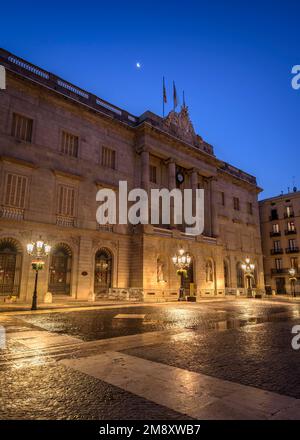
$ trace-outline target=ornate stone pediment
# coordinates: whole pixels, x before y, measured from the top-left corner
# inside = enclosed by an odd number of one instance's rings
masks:
[[[196,141],[196,134],[192,123],[189,116],[188,107],[185,105],[183,105],[179,113],[175,111],[171,111],[165,119],[164,124],[168,131],[177,136],[186,142],[194,144]]]

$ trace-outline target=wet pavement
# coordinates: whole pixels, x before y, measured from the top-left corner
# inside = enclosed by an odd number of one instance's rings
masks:
[[[300,352],[291,348],[291,327],[300,323],[300,304],[286,304],[255,300],[242,299],[191,304],[182,303],[150,305],[70,311],[52,311],[48,313],[0,314],[0,325],[5,326],[7,337],[7,348],[0,351],[0,419],[12,418],[111,419],[179,419],[188,416],[113,385],[103,380],[66,367],[57,361],[64,359],[75,359],[103,353],[110,350],[132,356],[136,359],[155,362],[159,365],[165,365],[256,388],[300,399]],[[143,386],[151,388],[151,384],[146,382]],[[24,361],[30,357],[30,364]]]
[[[174,304],[149,306],[125,307],[103,310],[87,310],[58,313],[20,315],[16,317],[23,322],[33,325],[45,330],[75,336],[87,341],[116,337],[161,330],[178,329],[190,329],[197,330],[204,329],[233,328],[247,325],[251,325],[269,321],[277,321],[300,317],[300,305],[277,305],[260,303],[253,301],[242,300],[229,302],[217,302],[189,305]],[[127,315],[124,319],[118,315]]]

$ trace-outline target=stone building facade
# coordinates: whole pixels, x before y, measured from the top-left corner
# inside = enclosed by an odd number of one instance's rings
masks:
[[[184,282],[186,295],[200,297],[244,293],[244,275],[240,265],[247,255],[255,264],[255,288],[262,290],[264,281],[257,196],[260,190],[254,177],[218,159],[211,146],[195,133],[186,107],[163,118],[148,111],[137,117],[4,50],[0,50],[0,64],[6,67],[7,89],[0,91],[0,183],[1,189],[0,214],[0,299],[13,295],[20,301],[29,301],[33,291],[34,274],[31,268],[31,260],[26,251],[26,244],[41,237],[53,248],[39,277],[39,301],[48,290],[57,298],[86,300],[92,296],[150,301],[177,300],[180,281],[171,258],[181,247],[191,255],[192,261]],[[99,226],[96,221],[96,193],[100,187],[111,188],[117,192],[120,179],[128,181],[128,189],[140,187],[148,190],[152,188],[205,188],[205,230],[200,236],[187,235],[182,227],[175,225],[111,225]]]
[[[291,293],[292,285],[290,278],[289,269],[294,268],[296,272],[296,276],[297,280],[295,284],[296,294],[300,293],[299,249],[300,241],[300,193],[295,187],[293,192],[266,199],[259,202],[261,225],[262,244],[264,260],[265,284],[277,294],[287,294]]]

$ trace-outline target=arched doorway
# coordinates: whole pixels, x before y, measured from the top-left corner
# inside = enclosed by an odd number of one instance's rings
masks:
[[[22,253],[16,241],[8,238],[9,239],[2,239],[0,242],[0,295],[2,296],[11,295],[18,296],[20,287],[21,264],[22,260]]]
[[[185,275],[183,278],[182,283],[185,293],[186,296],[194,295],[195,293],[193,287],[192,288],[194,281],[194,275],[193,258],[191,258],[191,262],[187,269],[186,277]]]
[[[240,262],[238,262],[236,266],[236,270],[237,284],[237,288],[244,288],[245,283],[244,282],[244,273],[242,267],[242,263]]]
[[[71,276],[72,256],[72,252],[68,245],[64,243],[58,243],[53,249],[51,255],[49,273],[49,282],[48,289],[52,294],[69,295],[70,293]]]
[[[108,293],[109,288],[112,287],[112,277],[113,261],[111,252],[107,249],[104,248],[97,251],[95,255],[95,262],[94,285],[94,291],[95,295],[101,295]]]

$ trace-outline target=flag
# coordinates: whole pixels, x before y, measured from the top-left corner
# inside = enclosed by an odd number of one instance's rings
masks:
[[[173,104],[174,110],[175,110],[178,104],[177,93],[175,83],[173,80]]]
[[[163,78],[163,102],[166,103],[167,103],[167,96],[166,92],[165,81],[164,76]]]

